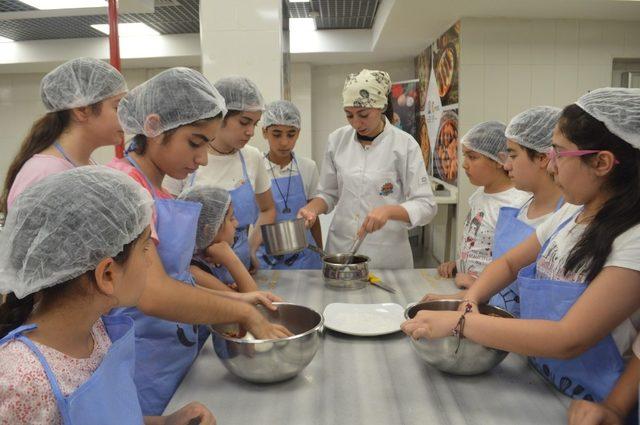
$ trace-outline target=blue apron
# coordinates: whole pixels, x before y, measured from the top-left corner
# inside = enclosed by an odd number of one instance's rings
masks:
[[[113,310],[110,314],[126,314],[134,319],[136,331],[136,358],[135,381],[142,410],[145,415],[161,415],[198,353],[198,329],[196,325],[178,323],[148,316],[136,308],[121,308]],[[171,199],[158,199],[154,186],[145,176],[154,198],[156,217],[156,229],[159,240],[157,250],[165,270],[173,278],[194,286],[194,281],[189,269],[190,263],[194,250],[197,227],[201,204],[193,202]],[[127,156],[130,163],[144,176],[142,171],[134,160]]]
[[[570,397],[588,400],[602,401],[613,388],[624,369],[624,361],[610,333],[584,353],[574,358],[566,360],[537,357],[530,357],[530,361],[537,370],[559,390]],[[521,309],[521,316],[523,319],[560,321],[587,288],[587,283],[562,281],[536,278],[536,262],[520,270],[517,279],[520,291]],[[561,229],[574,219],[575,214],[561,224],[541,248],[538,259],[551,241]]]
[[[494,236],[494,242],[492,252],[492,256],[493,260],[498,259],[511,249],[526,240],[536,229],[517,218],[520,213],[529,203],[528,202],[520,208],[508,207],[501,207],[499,213]],[[496,294],[489,300],[489,304],[505,309],[516,317],[520,317],[520,298],[517,280]],[[563,205],[564,199],[561,197],[556,207],[556,211]]]
[[[272,168],[271,171],[274,177],[272,180],[272,186],[278,188],[278,193],[272,192],[277,211],[276,222],[296,219],[298,210],[302,208],[307,204],[308,200],[304,190],[304,185],[297,161],[292,152],[292,158],[298,171],[295,176],[276,178]],[[266,252],[264,245],[261,245],[258,251],[258,257],[261,269],[278,269],[282,270],[291,269],[321,269],[323,264],[320,255],[307,248],[300,252],[292,255],[276,256],[269,256]],[[315,245],[311,232],[307,230],[307,239],[308,243]],[[281,188],[287,187],[285,196],[282,192]]]
[[[243,263],[248,270],[251,266],[250,248],[248,239],[249,227],[257,222],[259,214],[259,209],[256,202],[255,193],[253,189],[248,175],[244,158],[241,151],[238,151],[242,165],[243,175],[243,181],[242,185],[233,190],[229,191],[234,210],[234,215],[238,221],[238,225],[235,236],[235,240],[232,248],[238,257]],[[226,284],[232,284],[235,280],[225,268],[221,268],[221,275],[217,277]]]
[[[108,330],[112,343],[99,366],[89,379],[68,396],[64,396],[53,372],[44,356],[34,343],[24,334],[36,328],[35,324],[23,325],[13,330],[0,341],[0,345],[12,340],[18,340],[24,343],[37,357],[44,369],[52,389],[64,425],[82,425],[86,424],[101,425],[122,424],[143,425],[143,417],[137,396],[133,378],[135,354],[134,347],[134,323],[129,317],[120,317],[103,317],[103,321]]]

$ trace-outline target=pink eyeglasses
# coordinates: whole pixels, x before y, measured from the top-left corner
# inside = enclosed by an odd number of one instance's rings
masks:
[[[557,163],[557,157],[580,157],[585,155],[598,153],[600,152],[604,152],[604,150],[582,150],[568,151],[564,151],[558,152],[553,146],[549,149],[548,154],[551,163]],[[614,164],[619,164],[620,162],[614,158]]]

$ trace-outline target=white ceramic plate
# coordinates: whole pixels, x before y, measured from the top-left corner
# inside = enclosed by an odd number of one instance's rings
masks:
[[[404,320],[404,309],[401,305],[394,303],[366,304],[333,303],[326,306],[323,314],[324,318],[324,326],[332,330],[347,334],[358,336],[375,336],[393,333],[400,331],[400,326]]]

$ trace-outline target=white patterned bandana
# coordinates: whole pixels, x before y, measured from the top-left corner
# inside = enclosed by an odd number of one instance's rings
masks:
[[[390,91],[391,82],[389,74],[383,71],[364,69],[357,74],[350,74],[346,79],[343,91],[343,107],[353,107],[383,109],[387,106],[387,97]]]

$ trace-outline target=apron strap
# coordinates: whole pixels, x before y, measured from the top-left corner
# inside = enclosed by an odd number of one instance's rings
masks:
[[[126,156],[125,157],[130,164],[141,174],[147,183],[151,190],[152,197],[153,197],[155,201],[157,198],[157,194],[155,186],[153,185],[142,170],[138,164],[134,159],[130,157],[128,153],[124,155]]]
[[[59,386],[58,381],[41,351],[37,347],[30,339],[21,333],[32,330],[38,327],[34,324],[30,324],[16,329],[6,336],[11,335],[11,339],[17,339],[26,345],[35,355],[41,364],[48,379],[58,407],[64,423],[70,423],[69,421],[65,399]],[[6,337],[1,341],[5,342]]]
[[[583,211],[584,207],[582,207],[559,225],[551,235],[544,243],[541,248],[536,259],[540,259],[542,255],[551,241],[569,222],[573,221],[578,214]]]
[[[238,153],[241,161],[243,172],[243,177],[245,180],[245,181],[250,183],[250,181],[247,170],[245,161],[242,153],[241,150],[238,150]]]
[[[557,211],[564,205],[565,201],[563,196],[561,196],[558,201],[555,211]]]
[[[76,164],[69,158],[64,150],[58,141],[56,141],[53,145],[58,152],[63,156],[65,160],[71,164],[75,169],[79,166]],[[89,158],[91,166],[92,165],[97,165],[96,161],[91,158]]]

